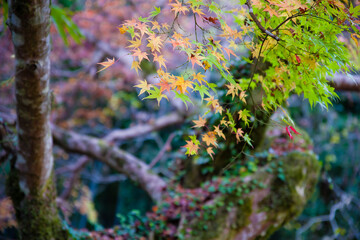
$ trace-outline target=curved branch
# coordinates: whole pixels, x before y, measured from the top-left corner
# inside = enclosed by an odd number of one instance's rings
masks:
[[[280,38],[274,34],[270,31],[264,28],[259,21],[253,12],[253,10],[251,4],[251,0],[247,0],[246,2],[246,6],[247,5],[249,9],[249,13],[251,17],[261,31],[267,35],[271,37],[277,41],[280,41]]]
[[[166,188],[166,184],[164,180],[157,175],[151,172],[149,166],[134,156],[111,145],[105,141],[100,139],[76,133],[71,131],[65,130],[53,125],[52,127],[54,143],[69,151],[86,155],[90,157],[95,158],[108,165],[127,176],[128,178],[137,183],[149,194],[153,200],[160,201],[163,193]]]
[[[112,131],[111,133],[104,137],[104,140],[108,142],[113,142],[121,140],[126,140],[137,137],[155,131],[174,125],[184,122],[184,117],[177,113],[173,113],[168,115],[160,117],[161,118],[156,119],[153,123],[141,124],[125,129],[121,129]]]

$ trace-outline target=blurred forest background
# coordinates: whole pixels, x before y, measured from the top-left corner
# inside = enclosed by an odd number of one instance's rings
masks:
[[[159,107],[156,101],[143,100],[134,86],[144,79],[151,79],[155,72],[155,66],[150,64],[142,66],[144,71],[138,75],[131,68],[132,59],[126,47],[126,36],[119,33],[118,26],[125,20],[145,15],[152,10],[155,1],[139,0],[58,0],[52,2],[52,14],[51,39],[52,43],[51,62],[51,86],[53,93],[51,118],[53,123],[65,129],[71,129],[79,133],[106,139],[149,164],[154,172],[168,179],[181,180],[185,172],[185,136],[194,133],[192,120],[197,119],[196,114],[185,115],[183,106],[177,106],[175,102],[162,101]],[[293,95],[288,101],[288,110],[297,124],[308,133],[313,142],[314,150],[322,165],[320,178],[314,194],[299,217],[274,233],[271,239],[294,239],[301,234],[302,239],[333,239],[333,224],[336,224],[338,233],[336,239],[360,239],[360,88],[355,88],[350,91],[338,91],[339,97],[327,111],[318,106],[311,109],[309,104],[300,97]],[[83,155],[68,152],[55,145],[54,149],[56,182],[58,194],[58,203],[65,223],[77,229],[99,230],[127,223],[129,214],[140,218],[153,209],[153,202],[147,193],[123,175],[101,162]],[[15,114],[14,103],[14,56],[10,33],[4,21],[4,11],[0,18],[0,112],[7,115]],[[16,223],[10,201],[5,192],[5,181],[9,166],[8,161],[0,164],[0,239],[16,239]],[[233,59],[234,74],[243,75],[249,74],[250,68],[245,61]],[[352,53],[353,60],[360,69],[360,59],[359,48],[345,38]],[[97,72],[102,68],[98,63],[113,57],[120,60],[105,71]],[[194,157],[197,165],[204,165],[212,161],[206,154]],[[218,84],[222,81],[218,74],[207,72],[207,77]],[[176,66],[176,56],[169,55],[167,59],[173,59],[174,63],[168,62],[168,66]],[[205,175],[213,170],[210,164],[201,171]],[[155,4],[160,7],[168,2],[160,0]],[[226,98],[225,88],[217,94]],[[242,165],[249,167],[248,162]]]

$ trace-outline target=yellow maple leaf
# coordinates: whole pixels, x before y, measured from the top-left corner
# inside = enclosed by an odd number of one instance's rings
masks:
[[[147,81],[146,80],[142,81],[140,79],[140,84],[135,85],[134,87],[140,88],[140,91],[139,95],[140,95],[145,92],[151,89],[152,85],[147,83]]]
[[[104,71],[102,70],[104,70],[111,66],[115,63],[115,59],[114,58],[112,59],[107,58],[107,61],[98,63],[100,65],[104,66],[104,68],[103,68],[96,72]]]
[[[193,89],[192,81],[186,80],[185,80],[183,76],[176,76],[176,80],[177,79],[172,85],[173,88],[177,88],[180,92],[181,93],[187,92],[188,94],[187,87],[188,87],[192,89]]]
[[[199,80],[197,81],[201,84],[202,82],[206,83],[208,82],[204,80],[205,75],[202,75],[199,71],[197,74],[193,73],[192,77],[193,75],[193,80]]]
[[[133,44],[130,45],[126,47],[128,48],[133,48],[135,49],[140,47],[141,45],[141,38],[138,38],[136,39],[134,41],[130,40],[128,41]]]
[[[132,64],[131,69],[135,69],[135,70],[137,73],[138,75],[138,69],[140,69],[141,71],[141,69],[140,65],[138,61],[133,61]]]
[[[216,126],[215,125],[215,130],[214,130],[216,134],[220,137],[222,137],[225,141],[226,139],[226,138],[219,126],[220,125]]]
[[[165,63],[166,61],[163,55],[159,55],[159,56],[155,53],[153,54],[154,58],[154,62],[158,62],[159,63],[159,67],[160,69],[163,65],[166,70],[166,65]]]
[[[233,97],[238,95],[238,89],[234,86],[236,85],[230,84],[226,84],[228,85],[224,85],[229,89],[227,92],[226,96],[230,94],[231,94],[232,98],[232,100],[235,98]]]
[[[152,52],[156,51],[160,52],[160,48],[162,47],[163,43],[162,43],[163,41],[160,36],[156,36],[155,34],[151,34],[148,39],[148,42],[147,47],[150,47]]]

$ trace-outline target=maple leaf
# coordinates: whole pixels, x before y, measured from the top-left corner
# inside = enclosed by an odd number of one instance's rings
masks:
[[[268,5],[266,5],[266,8],[262,11],[267,11],[270,15],[270,17],[273,17],[275,15],[277,17],[279,17],[278,13]]]
[[[160,86],[160,92],[162,92],[166,90],[166,91],[170,92],[171,88],[171,84],[165,80],[163,79],[161,79],[159,84],[158,82],[156,85]]]
[[[199,115],[199,120],[193,120],[194,124],[195,122],[195,126],[192,127],[194,128],[199,128],[204,127],[206,123],[206,119],[204,119],[200,116]]]
[[[216,23],[218,20],[218,18],[214,17],[210,17],[212,16],[208,17],[203,17],[205,20],[214,24],[216,24]]]
[[[123,25],[123,26],[118,28],[121,34],[122,34],[126,33],[128,29],[127,26]]]
[[[181,3],[180,2],[176,0],[176,3],[170,4],[168,5],[172,6],[171,12],[172,11],[176,12],[175,13],[176,16],[179,12],[180,12],[184,14],[188,11],[190,10],[185,6],[181,5],[183,4]]]
[[[251,143],[252,140],[251,139],[247,133],[245,134],[243,139],[253,148],[253,145]]]
[[[140,88],[140,92],[138,96],[147,91],[151,89],[152,85],[147,83],[147,81],[146,80],[142,81],[140,79],[140,84],[135,85],[134,87]]]
[[[159,105],[161,100],[163,99],[161,98],[166,98],[168,101],[168,97],[166,95],[162,94],[159,88],[155,87],[153,87],[153,90],[148,90],[149,96],[148,96],[143,99],[157,99],[158,105]]]
[[[155,34],[151,34],[148,39],[148,42],[147,47],[150,47],[152,52],[156,51],[160,52],[160,49],[163,44],[162,41],[163,43],[163,41],[160,36],[156,36]]]
[[[231,49],[223,47],[224,50],[227,54],[230,60],[230,54],[231,54],[236,57],[238,57],[236,55]]]
[[[202,75],[199,71],[197,74],[193,73],[193,76],[192,74],[194,80],[198,80],[198,81],[201,85],[202,82],[206,83],[208,82],[204,80],[205,75]]]
[[[209,154],[212,159],[213,161],[214,159],[213,157],[214,153],[212,149],[214,149],[212,147],[208,147],[206,151],[207,151],[208,155]]]
[[[134,41],[130,40],[128,41],[133,44],[130,45],[126,47],[128,48],[135,48],[133,49],[138,48],[141,46],[141,38],[136,39]]]
[[[159,31],[161,30],[161,26],[160,25],[157,21],[154,21],[152,22],[153,26],[151,29],[154,30],[155,29]]]
[[[135,53],[131,54],[135,57],[138,57],[139,63],[140,61],[140,64],[143,59],[147,59],[149,62],[149,58],[146,56],[149,55],[145,52],[143,52],[138,48],[132,51]]]
[[[145,22],[143,23],[141,22],[139,23],[134,27],[139,30],[141,34],[141,38],[145,33],[148,34],[149,34],[149,32],[147,24]]]
[[[159,67],[160,69],[163,65],[166,70],[166,68],[165,59],[163,55],[159,55],[159,57],[157,54],[153,54],[154,58],[154,63],[155,61],[159,63]]]
[[[245,91],[240,91],[239,98],[240,100],[246,104],[246,100],[245,97],[247,96]]]
[[[187,89],[188,86],[189,88],[193,89],[192,82],[193,81],[185,80],[183,76],[176,76],[176,80],[177,79],[172,85],[173,87],[178,89],[180,92],[181,93],[188,92]]]
[[[244,121],[246,125],[249,125],[248,120],[249,122],[248,117],[250,117],[250,111],[249,111],[246,109],[242,110],[241,110],[238,112],[239,116],[239,121],[240,119]]]
[[[193,155],[197,154],[199,148],[200,147],[192,142],[194,141],[188,140],[185,142],[188,143],[184,146],[183,147],[187,149],[186,154],[189,155]]]
[[[115,63],[115,59],[114,58],[112,59],[107,58],[107,61],[98,63],[99,64],[105,67],[103,68],[96,72],[104,71],[102,70],[104,70],[111,66]]]
[[[138,21],[134,18],[130,19],[132,20],[126,20],[125,23],[126,26],[132,26],[133,27],[137,25]]]
[[[205,15],[202,11],[202,9],[198,8],[191,7],[192,10],[194,14],[198,14],[200,16]]]
[[[167,31],[169,27],[170,27],[167,23],[163,23],[162,26],[162,28],[166,29]]]
[[[209,146],[211,145],[211,144],[216,147],[217,147],[215,132],[211,131],[212,132],[208,132],[202,135],[202,141],[204,141],[208,147]]]
[[[219,126],[215,126],[215,130],[214,130],[218,136],[224,138],[222,139],[226,140],[226,138],[221,129],[219,127],[221,126],[217,125]]]
[[[195,63],[204,68],[203,64],[200,61],[205,58],[199,55],[201,54],[197,53],[193,53],[195,54],[191,54],[189,57],[189,60],[192,64],[192,68],[194,68],[194,65]]]
[[[234,99],[234,95],[235,97],[238,93],[238,89],[232,84],[226,84],[228,85],[224,85],[229,89],[227,92],[226,96],[230,94],[232,95],[232,100]]]
[[[135,69],[135,70],[137,73],[138,75],[138,69],[141,69],[140,65],[138,61],[133,61],[132,64],[131,69]]]
[[[240,139],[240,137],[243,137],[243,133],[244,133],[241,128],[238,128],[236,132],[236,136],[237,142],[238,142],[242,141]]]

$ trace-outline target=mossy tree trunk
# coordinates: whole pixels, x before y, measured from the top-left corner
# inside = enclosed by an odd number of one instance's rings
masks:
[[[11,163],[11,171],[7,183],[7,191],[13,201],[19,226],[20,238],[29,240],[34,239],[40,240],[59,239],[66,239],[66,234],[62,229],[62,225],[56,207],[56,194],[54,184],[52,180],[53,163],[51,130],[50,125],[50,92],[49,88],[50,68],[50,0],[9,0],[9,15],[8,24],[11,31],[15,54],[15,75],[18,145],[19,151],[16,158]]]

